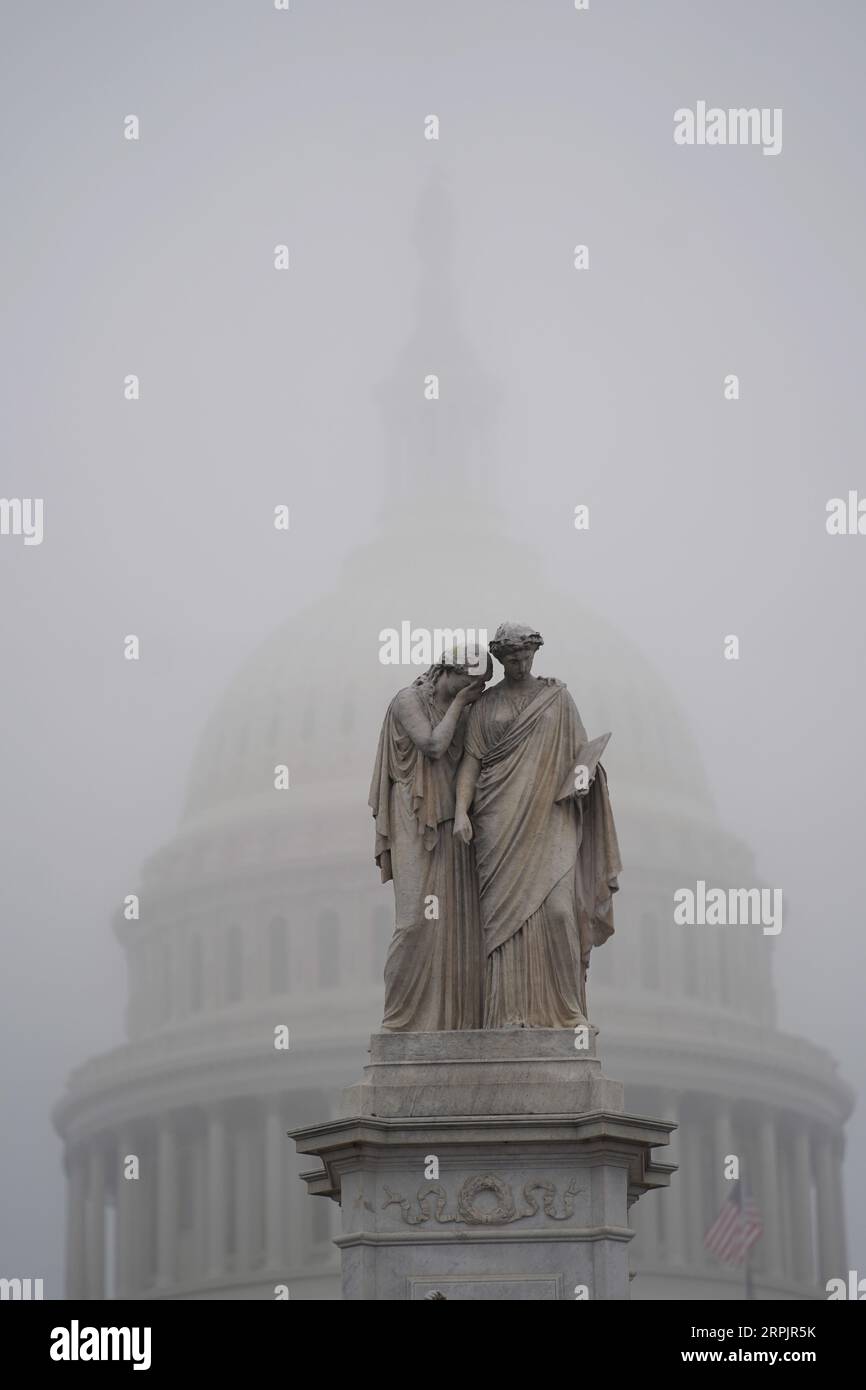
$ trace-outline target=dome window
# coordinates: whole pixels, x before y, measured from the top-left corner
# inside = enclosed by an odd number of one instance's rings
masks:
[[[241,1001],[243,993],[243,944],[241,931],[238,926],[232,926],[229,930],[227,940],[226,975],[226,1003],[233,1004]]]
[[[191,1012],[195,1013],[201,1010],[203,1002],[203,958],[201,938],[196,934],[191,937],[189,952],[189,1005]]]
[[[333,988],[339,984],[339,929],[337,915],[330,909],[319,914],[317,921],[318,986],[322,989]]]
[[[269,989],[272,994],[286,994],[289,989],[289,960],[287,923],[283,917],[276,917],[270,921],[268,928],[268,973]]]

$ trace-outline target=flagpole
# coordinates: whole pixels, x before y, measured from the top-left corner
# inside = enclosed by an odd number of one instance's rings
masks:
[[[744,1264],[745,1286],[745,1300],[754,1302],[754,1291],[752,1270],[751,1241],[746,1250]],[[740,1221],[742,1227],[745,1202],[745,1180],[741,1180],[738,1186],[738,1202],[740,1214]]]
[[[755,1289],[751,1250],[763,1231],[763,1223],[756,1205],[747,1194],[745,1180],[739,1177],[733,1182],[730,1194],[724,1201],[721,1210],[704,1237],[704,1248],[709,1250],[723,1262],[729,1265],[742,1265],[744,1277],[744,1298],[753,1302],[757,1297]]]

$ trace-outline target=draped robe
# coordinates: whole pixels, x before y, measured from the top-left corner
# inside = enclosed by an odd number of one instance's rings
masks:
[[[621,865],[604,769],[600,766],[586,796],[575,794],[574,772],[586,735],[574,702],[562,681],[543,679],[531,701],[515,716],[507,690],[501,685],[485,692],[470,710],[464,748],[482,763],[471,809],[486,961],[484,1027],[493,1028],[517,1026],[572,1027],[586,1021],[585,977],[591,949],[608,938],[613,930],[612,899]]]
[[[385,964],[385,1007],[382,1027],[386,1030],[432,1031],[481,1028],[483,959],[473,847],[453,836],[456,770],[462,755],[466,715],[461,715],[450,747],[440,759],[431,759],[421,752],[404,728],[392,701],[382,727],[369,798],[376,825],[375,857],[384,883],[394,879],[396,927]],[[441,717],[432,701],[432,691],[422,681],[410,688],[432,731]],[[438,918],[424,916],[431,894],[438,900]]]

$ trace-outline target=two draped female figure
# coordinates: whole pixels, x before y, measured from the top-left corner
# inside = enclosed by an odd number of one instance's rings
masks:
[[[395,881],[397,928],[386,966],[385,1028],[572,1028],[587,1022],[586,977],[592,948],[603,943],[613,932],[612,900],[621,866],[604,768],[587,756],[587,736],[572,697],[561,680],[532,676],[533,659],[543,640],[534,628],[503,623],[489,647],[504,668],[503,681],[484,691],[466,681],[451,726],[445,726],[444,698],[433,704],[429,674],[395,699],[385,720],[374,779],[378,859]],[[440,921],[424,921],[422,902],[428,892],[438,897]],[[438,726],[441,732],[432,764],[428,741]]]

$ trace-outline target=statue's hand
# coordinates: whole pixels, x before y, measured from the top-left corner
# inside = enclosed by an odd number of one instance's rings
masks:
[[[475,702],[484,693],[485,685],[485,678],[482,676],[460,690],[457,697],[460,702],[461,706],[468,706]]]
[[[455,817],[453,831],[453,835],[459,837],[467,844],[471,842],[473,835],[473,829],[468,815],[464,812],[458,812]]]

